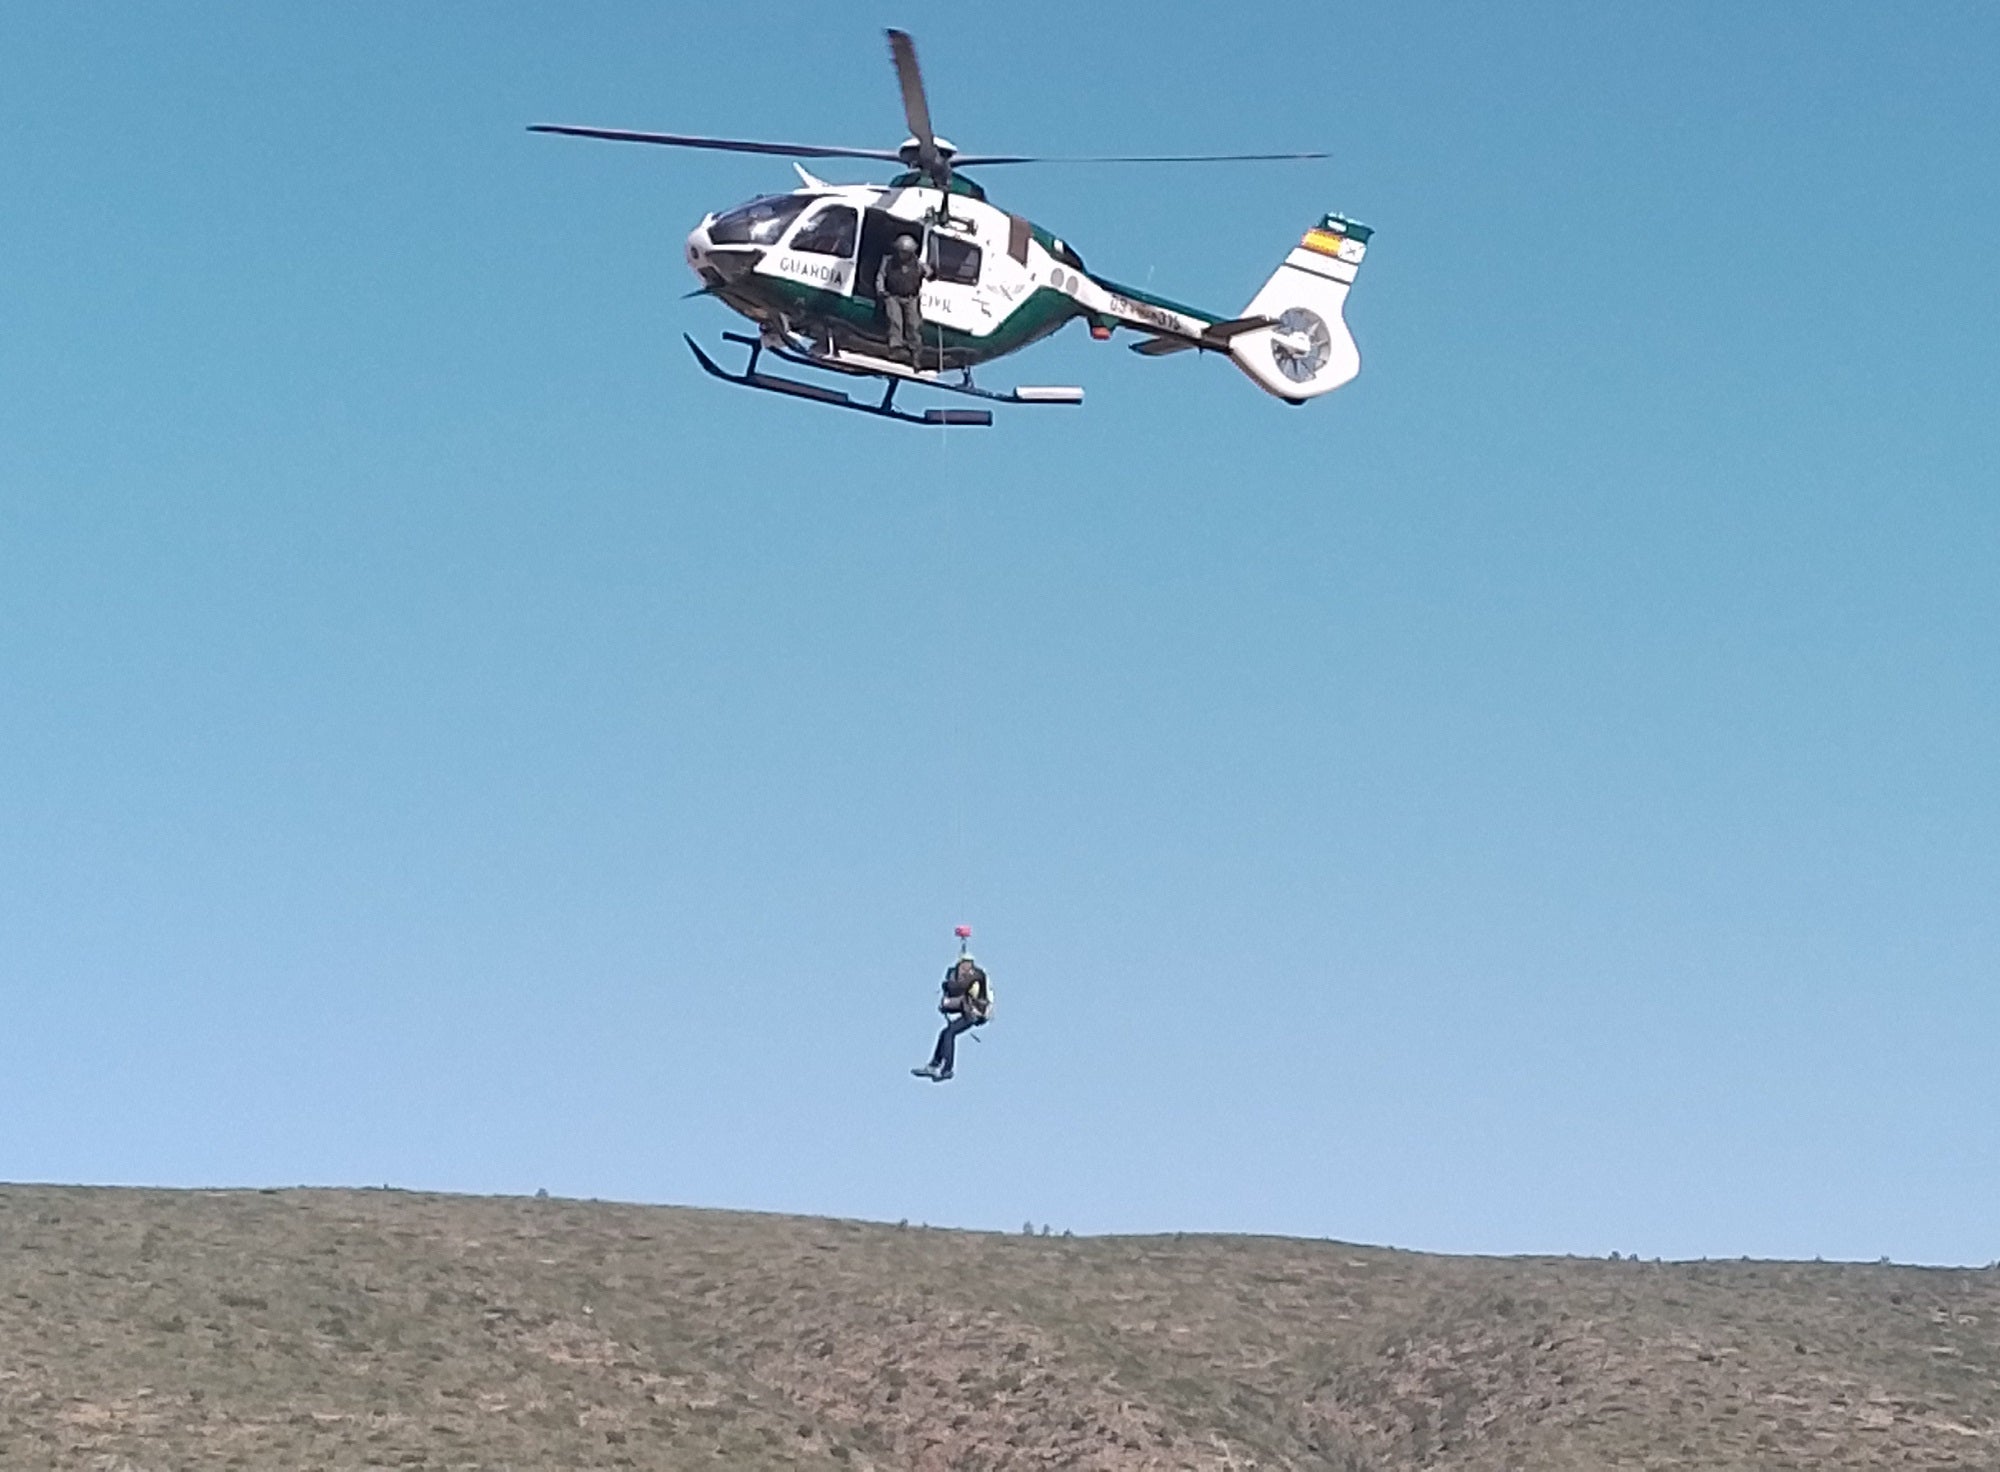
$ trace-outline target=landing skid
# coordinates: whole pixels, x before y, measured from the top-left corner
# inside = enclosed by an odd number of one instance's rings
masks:
[[[1081,403],[1081,389],[1023,387],[1006,394],[977,388],[967,372],[960,382],[889,360],[835,349],[825,356],[812,354],[743,334],[724,332],[723,339],[749,347],[749,359],[742,373],[732,373],[718,365],[690,336],[683,336],[701,367],[711,375],[731,383],[918,425],[990,426],[994,420],[990,409],[930,408],[912,413],[895,405],[895,395],[904,382],[1006,404]],[[838,389],[759,371],[759,360],[764,351],[797,366],[883,380],[887,385],[879,403],[858,401]]]

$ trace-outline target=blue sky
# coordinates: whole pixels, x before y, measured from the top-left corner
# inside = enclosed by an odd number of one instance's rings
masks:
[[[1988,1260],[2000,1254],[2000,283],[2000,12],[1988,5],[1765,7],[885,6],[764,5],[754,34],[718,7],[9,6],[0,23],[0,1049],[0,1178],[174,1184],[373,1183],[781,1209],[962,1225],[1283,1232],[1450,1250]],[[940,129],[966,148],[1080,153],[1328,148],[1329,162],[1213,170],[995,170],[985,183],[1117,278],[1232,312],[1321,211],[1343,209],[1379,232],[1349,308],[1364,373],[1332,399],[1288,410],[1215,359],[1146,361],[1073,331],[1004,366],[998,381],[1085,383],[1086,408],[1004,413],[993,431],[919,432],[731,391],[702,377],[677,339],[733,325],[689,290],[679,241],[703,212],[787,183],[785,165],[528,136],[538,120],[892,146],[903,133],[880,28],[916,32]],[[910,1080],[934,1032],[933,991],[957,921],[974,923],[1002,1010],[947,1089]]]

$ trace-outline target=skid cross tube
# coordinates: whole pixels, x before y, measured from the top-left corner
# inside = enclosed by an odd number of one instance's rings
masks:
[[[1016,404],[1082,404],[1082,389],[1059,387],[1024,387],[1001,393],[981,388],[972,381],[970,369],[962,369],[956,381],[891,362],[850,354],[823,356],[801,352],[783,344],[764,344],[776,356],[795,365],[861,377],[880,377],[1001,403]],[[740,334],[724,333],[725,338],[737,341],[751,341]]]
[[[703,369],[715,377],[743,386],[811,400],[910,423],[985,426],[993,422],[989,410],[927,409],[918,414],[896,406],[896,392],[903,383],[996,403],[1081,405],[1083,389],[1063,386],[1021,386],[1007,392],[988,391],[973,383],[970,368],[959,368],[956,378],[828,345],[822,350],[772,338],[725,331],[722,340],[745,346],[749,357],[741,374],[722,369],[691,337],[683,336]],[[761,371],[760,360],[767,351],[776,358],[802,368],[885,382],[885,390],[879,403],[856,402],[840,390]]]
[[[742,373],[732,373],[717,364],[689,335],[683,337],[701,367],[712,376],[742,386],[917,425],[990,426],[993,421],[989,410],[931,408],[916,414],[895,407],[893,401],[897,380],[892,379],[880,405],[856,401],[841,390],[759,371],[757,363],[766,344],[757,338],[725,333],[727,339],[750,345],[749,361]],[[775,355],[790,358],[782,349],[771,347]],[[805,359],[805,366],[822,366]]]

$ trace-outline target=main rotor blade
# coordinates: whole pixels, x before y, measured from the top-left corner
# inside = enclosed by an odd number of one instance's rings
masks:
[[[1044,156],[954,155],[953,163],[959,167],[1029,164],[1167,164],[1315,160],[1329,158],[1330,154],[1323,152],[1211,155],[1143,156]]]
[[[897,73],[908,127],[919,146],[920,166],[929,172],[940,159],[931,121],[930,112],[913,41],[908,33],[892,28],[887,31],[893,63]]]
[[[791,158],[853,158],[900,162],[897,151],[803,144],[779,143],[562,125],[531,125],[528,130],[532,132],[698,149],[769,155]]]

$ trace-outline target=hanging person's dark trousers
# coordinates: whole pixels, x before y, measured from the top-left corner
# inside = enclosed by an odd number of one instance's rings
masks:
[[[940,1032],[930,1063],[922,1068],[911,1070],[917,1075],[930,1077],[936,1081],[943,1081],[953,1076],[956,1040],[960,1034],[980,1024],[985,1020],[968,1013],[961,1013],[952,1017]]]

